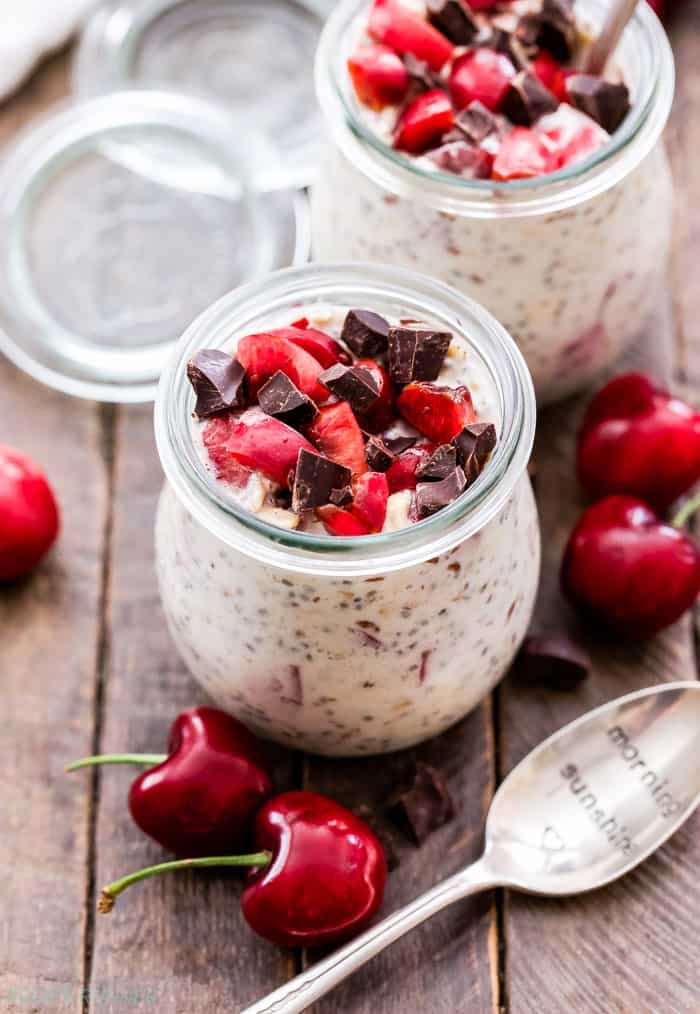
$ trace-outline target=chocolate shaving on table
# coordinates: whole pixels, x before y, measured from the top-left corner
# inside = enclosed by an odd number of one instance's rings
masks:
[[[559,102],[549,89],[534,75],[525,71],[520,71],[509,83],[500,107],[503,114],[509,118],[512,123],[521,126],[531,126],[543,116],[554,111],[558,108]]]
[[[418,483],[416,487],[415,500],[416,510],[419,518],[425,518],[435,513],[449,505],[460,496],[467,486],[467,480],[463,469],[457,465],[450,474],[441,480]]]
[[[402,58],[406,71],[414,84],[420,86],[418,90],[431,90],[437,87],[444,87],[439,74],[433,72],[426,62],[418,59],[413,54],[407,53]]]
[[[438,481],[446,478],[457,468],[457,450],[453,444],[442,444],[416,470],[416,479],[420,481]]]
[[[529,684],[546,686],[551,689],[572,690],[589,675],[591,668],[591,661],[587,653],[565,636],[531,636],[525,639],[515,663],[514,674],[518,680]]]
[[[361,414],[369,411],[376,401],[379,395],[379,384],[371,371],[360,367],[352,367],[337,363],[320,374],[318,379],[321,383],[340,399],[348,402],[353,410]]]
[[[266,414],[275,417],[293,427],[298,427],[312,421],[318,411],[316,405],[309,397],[299,390],[286,374],[278,370],[260,389],[258,393],[259,405]]]
[[[629,90],[625,84],[607,81],[588,74],[575,74],[566,79],[566,91],[571,104],[589,116],[609,133],[613,133],[622,123],[630,110],[630,101]]]
[[[452,337],[451,333],[425,329],[399,328],[390,328],[388,338],[388,365],[390,377],[395,384],[404,385],[414,381],[433,381],[437,379],[444,362]]]
[[[352,473],[350,469],[315,452],[302,448],[299,452],[292,490],[292,510],[297,513],[328,504],[334,491],[342,491],[351,484]]]
[[[496,445],[497,440],[495,426],[490,423],[472,423],[464,428],[452,441],[457,453],[457,459],[465,474],[467,484],[471,485],[478,477]]]
[[[341,334],[341,338],[356,355],[361,358],[373,358],[385,352],[387,348],[389,325],[385,319],[373,311],[358,309],[351,309],[346,316]]]
[[[463,110],[455,116],[455,127],[474,145],[480,144],[485,138],[498,129],[498,123],[494,115],[479,100],[474,100]]]
[[[419,438],[416,436],[401,436],[389,437],[385,436],[382,438],[384,443],[394,455],[399,455],[413,446],[417,443]]]
[[[198,351],[187,366],[187,375],[196,395],[195,413],[200,419],[225,410],[244,407],[247,403],[247,380],[244,368],[235,358],[220,350],[214,349],[206,349]]]
[[[451,41],[456,45],[463,46],[469,45],[478,34],[479,28],[477,21],[467,5],[459,0],[428,0],[427,5],[429,22]]]
[[[416,845],[421,845],[431,833],[449,822],[455,816],[455,808],[451,795],[441,774],[435,769],[427,765],[418,764],[412,784],[406,791],[400,793],[388,806],[387,814],[396,824]]]
[[[351,486],[347,485],[341,489],[332,489],[329,498],[329,502],[333,505],[339,507],[343,507],[353,502],[354,496]]]
[[[365,446],[365,459],[371,471],[380,472],[386,472],[396,459],[396,455],[386,444],[381,438],[373,435],[369,437]]]

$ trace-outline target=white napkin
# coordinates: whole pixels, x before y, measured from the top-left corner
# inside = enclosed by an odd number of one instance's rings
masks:
[[[6,96],[18,86],[44,54],[62,45],[76,30],[96,0],[0,0],[0,97]]]

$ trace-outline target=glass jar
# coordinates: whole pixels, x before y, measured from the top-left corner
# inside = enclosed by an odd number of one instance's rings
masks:
[[[626,121],[604,147],[577,165],[537,179],[502,182],[466,179],[422,166],[390,148],[365,125],[345,66],[358,34],[358,19],[368,8],[368,0],[344,0],[327,23],[316,58],[317,89],[332,143],[312,194],[312,243],[317,260],[358,259],[403,265],[427,272],[479,300],[515,337],[532,373],[539,403],[554,401],[587,384],[614,360],[640,331],[658,295],[670,247],[672,183],[661,135],[670,111],[674,84],[673,58],[665,32],[648,4],[639,4],[619,47],[616,60],[632,93],[633,107]],[[609,6],[607,0],[578,0],[577,16],[597,30]]]
[[[234,291],[201,315],[185,334],[160,383],[155,414],[157,444],[167,480],[158,511],[156,541],[161,596],[172,636],[188,667],[213,699],[262,735],[311,752],[344,755],[380,753],[406,747],[437,734],[473,708],[505,673],[529,625],[539,574],[539,533],[536,509],[526,469],[535,429],[534,391],[526,365],[509,335],[484,309],[441,283],[402,269],[356,264],[311,266],[283,271]],[[316,303],[337,307],[366,306],[389,316],[417,318],[464,336],[492,380],[498,407],[498,444],[481,476],[458,500],[430,518],[400,531],[358,538],[341,538],[281,529],[236,506],[210,476],[197,451],[190,422],[195,399],[186,378],[186,363],[200,347],[232,349],[232,337],[260,331],[286,312],[292,321],[301,307]]]

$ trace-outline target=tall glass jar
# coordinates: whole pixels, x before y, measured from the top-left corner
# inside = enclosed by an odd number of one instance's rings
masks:
[[[529,624],[539,574],[539,533],[536,509],[526,469],[536,424],[534,394],[525,362],[505,330],[483,308],[438,282],[402,269],[349,264],[289,269],[237,290],[200,316],[187,331],[160,383],[155,414],[157,444],[167,481],[160,503],[156,530],[157,564],[163,605],[174,641],[190,670],[212,697],[262,735],[311,752],[344,755],[380,753],[406,747],[441,732],[474,707],[506,672]],[[186,378],[186,364],[196,349],[232,348],[236,337],[263,330],[271,321],[316,303],[336,307],[367,306],[388,316],[416,318],[466,337],[470,355],[480,358],[496,391],[498,444],[481,476],[457,501],[430,518],[400,531],[358,538],[339,538],[277,528],[238,507],[211,477],[201,459],[192,430],[193,395]]]
[[[674,83],[673,58],[665,32],[648,4],[639,3],[615,57],[633,96],[633,107],[624,124],[602,149],[578,164],[546,177],[500,183],[467,179],[425,167],[388,147],[365,123],[345,66],[358,34],[358,21],[368,8],[368,0],[342,0],[327,24],[317,53],[317,89],[331,141],[312,196],[313,251],[318,260],[359,259],[403,265],[429,273],[481,301],[515,337],[531,370],[539,403],[551,402],[587,384],[619,355],[641,329],[657,297],[670,246],[672,183],[661,135],[671,108]],[[594,29],[601,24],[610,0],[578,0],[577,15]]]

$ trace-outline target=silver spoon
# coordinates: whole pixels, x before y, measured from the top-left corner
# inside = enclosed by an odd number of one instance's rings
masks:
[[[625,27],[636,9],[637,0],[613,0],[601,30],[585,55],[583,69],[585,73],[596,75],[602,74],[612,54],[616,48]]]
[[[632,693],[588,713],[563,728],[538,746],[509,774],[495,795],[487,818],[485,850],[481,858],[376,925],[241,1013],[246,1014],[298,1014],[394,941],[448,905],[483,890],[499,886],[554,897],[597,889],[627,873],[653,852],[689,817],[700,801],[700,682],[675,682]]]

